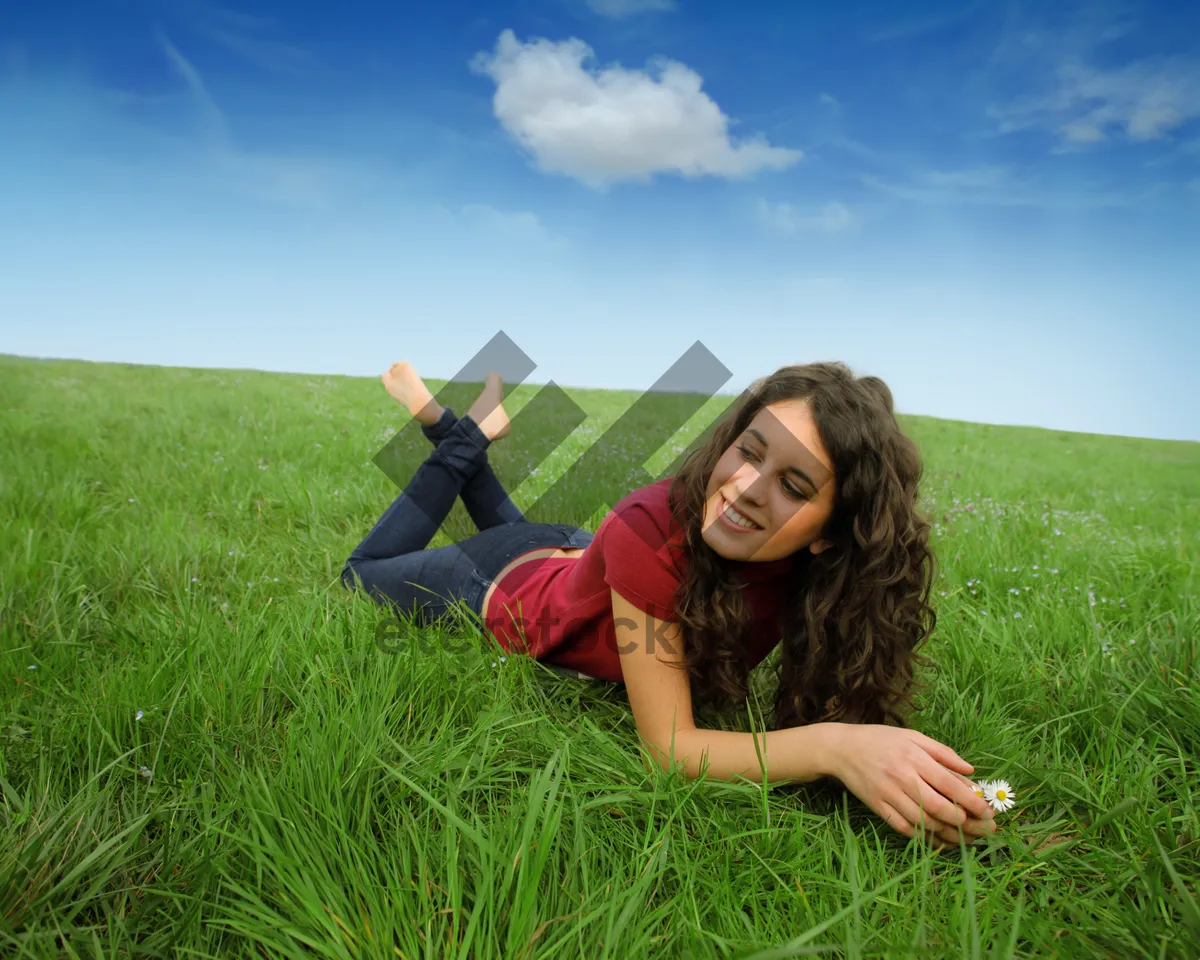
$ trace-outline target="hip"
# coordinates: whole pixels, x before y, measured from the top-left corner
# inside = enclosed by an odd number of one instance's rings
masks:
[[[537,523],[523,520],[490,528],[470,538],[461,545],[474,560],[472,576],[481,594],[486,593],[479,605],[477,612],[484,615],[495,584],[522,563],[541,557],[556,556],[576,556],[581,555],[593,538],[593,534],[570,524]]]

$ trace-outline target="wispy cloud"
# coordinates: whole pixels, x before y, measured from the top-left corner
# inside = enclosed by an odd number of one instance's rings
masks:
[[[277,22],[272,18],[257,16],[224,8],[205,0],[166,0],[170,10],[178,15],[189,29],[244,60],[269,70],[285,72],[301,71],[311,66],[311,56],[305,48],[269,36],[277,27]]]
[[[1012,186],[1012,177],[1004,166],[987,166],[946,171],[929,170],[923,173],[921,178],[925,186],[936,189],[967,191],[991,191]]]
[[[184,84],[201,117],[200,150],[216,172],[235,188],[266,200],[300,206],[324,206],[331,200],[336,182],[344,180],[344,164],[335,160],[270,154],[246,151],[237,145],[226,116],[210,92],[199,69],[161,30],[158,35],[159,45]]]
[[[644,13],[672,11],[676,8],[675,0],[587,0],[587,5],[594,13],[613,19],[619,19]]]
[[[814,232],[835,233],[847,230],[856,223],[856,218],[846,206],[838,201],[830,202],[815,210],[806,210],[787,202],[774,202],[761,199],[757,207],[757,213],[760,224],[783,233]]]
[[[1093,150],[1102,145],[1163,140],[1200,114],[1200,59],[1194,55],[1152,56],[1131,59],[1114,46],[1115,41],[1140,39],[1144,9],[1128,0],[1069,0],[1039,8],[1037,15],[1015,6],[1008,8],[1009,17],[991,57],[996,88],[1013,90],[1013,95],[989,104],[986,111],[999,135],[1029,132],[1053,138],[1052,153],[1066,153]]]
[[[860,141],[835,133],[817,138],[814,142],[814,147],[818,146],[822,147],[827,146],[858,158],[878,164],[892,165],[896,162],[895,158],[885,150],[870,147]]]
[[[1050,91],[1028,95],[1004,104],[994,104],[987,109],[1002,134],[1035,129],[1052,132],[1058,139],[1060,147],[1079,148],[1116,139],[1144,141],[1161,139],[1200,114],[1200,59],[1177,56],[1138,60],[1118,69],[1098,69],[1077,61],[1065,63],[1058,70],[1056,87]]]
[[[195,104],[201,113],[208,136],[223,148],[228,149],[230,145],[228,125],[225,116],[209,93],[200,72],[171,42],[165,33],[159,32],[158,42],[174,68],[185,84]]]
[[[905,19],[870,34],[865,38],[868,43],[881,43],[913,39],[942,31],[965,22],[985,5],[985,0],[974,0],[960,7],[935,14]]]
[[[482,234],[507,243],[534,244],[554,246],[565,246],[565,240],[549,231],[536,213],[529,211],[505,211],[487,204],[468,204],[460,209],[459,216],[465,224]]]
[[[736,143],[728,134],[729,119],[703,90],[701,76],[681,63],[662,58],[653,65],[654,71],[611,66],[598,70],[585,65],[594,55],[590,47],[578,39],[518,41],[510,29],[500,35],[494,53],[477,55],[471,63],[472,70],[490,77],[495,83],[494,114],[511,136],[532,154],[542,172],[564,174],[598,190],[618,181],[646,182],[656,173],[737,178],[788,167],[802,159],[801,151],[772,146],[760,135]]]
[[[1079,184],[1073,192],[1048,188],[1031,179],[1018,177],[1008,168],[1000,166],[982,166],[955,170],[925,170],[903,180],[887,179],[872,175],[862,175],[860,179],[867,186],[884,195],[903,201],[928,204],[963,204],[1008,207],[1029,207],[1079,209],[1129,206],[1145,198],[1111,190],[1089,189],[1090,184]]]
[[[1063,0],[1063,2],[1038,6],[1036,16],[1031,9],[1012,2],[1005,9],[1005,20],[989,59],[993,66],[1011,67],[1027,76],[1046,64],[1051,67],[1072,59],[1088,60],[1101,48],[1134,32],[1137,23],[1136,10],[1127,0]]]

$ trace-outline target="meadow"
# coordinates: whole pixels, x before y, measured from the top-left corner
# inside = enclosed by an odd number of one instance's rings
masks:
[[[912,725],[958,750],[982,776],[1008,779],[1017,799],[988,841],[940,854],[905,840],[834,784],[776,786],[687,779],[644,769],[622,687],[560,676],[525,656],[508,657],[469,623],[405,627],[432,643],[377,643],[381,609],[340,584],[342,562],[398,491],[371,459],[408,419],[375,379],[89,363],[0,356],[0,691],[0,953],[7,957],[798,957],[1055,957],[1196,958],[1200,953],[1200,713],[1197,558],[1200,554],[1200,445],[901,416],[926,459],[923,507],[935,525],[937,628],[923,651],[935,662]],[[590,417],[543,461],[557,425],[522,423],[490,452],[502,480],[537,459],[538,471],[511,493],[520,507],[532,503],[635,400],[635,393],[567,390]],[[705,719],[725,729],[761,729],[769,722],[771,656],[758,670],[746,709]],[[555,488],[557,519],[593,529],[602,517],[587,490]],[[434,546],[471,533],[461,502]],[[514,417],[538,389],[518,387],[505,404]],[[603,465],[619,481],[638,465],[614,457]],[[706,404],[692,436],[733,397]],[[659,456],[660,467],[691,438],[685,432]]]

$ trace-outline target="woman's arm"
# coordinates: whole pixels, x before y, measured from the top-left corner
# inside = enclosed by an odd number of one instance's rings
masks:
[[[699,777],[702,758],[707,755],[707,776],[728,781],[739,776],[761,783],[763,766],[758,755],[764,745],[770,760],[767,766],[770,781],[807,781],[831,774],[831,723],[767,732],[758,736],[758,748],[753,735],[739,732],[698,729],[695,725],[688,674],[681,666],[683,658],[683,634],[678,624],[653,618],[612,589],[611,593],[617,646],[620,655],[623,677],[639,734],[651,756],[664,769],[670,766],[673,737],[674,762],[683,764],[688,779]]]
[[[665,769],[681,762],[689,779],[704,775],[728,781],[740,777],[762,783],[764,768],[769,782],[808,781],[834,775],[898,831],[912,837],[924,809],[926,826],[948,842],[957,843],[957,825],[976,835],[993,830],[988,804],[973,793],[963,775],[973,769],[949,748],[914,731],[879,725],[861,726],[838,723],[820,723],[756,734],[696,728],[688,676],[682,666],[685,639],[678,624],[655,619],[612,589],[615,637],[626,688],[638,732],[652,759]],[[969,817],[962,808],[987,822]]]

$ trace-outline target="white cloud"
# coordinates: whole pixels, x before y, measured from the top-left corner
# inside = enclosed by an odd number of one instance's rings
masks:
[[[839,109],[841,105],[837,98],[827,92],[822,92],[819,96],[819,102],[823,105],[833,110]]]
[[[1134,141],[1160,140],[1191,119],[1200,116],[1200,61],[1185,57],[1146,58],[1113,70],[1096,69],[1074,59],[1058,69],[1058,87],[1050,92],[1025,97],[1003,105],[992,105],[987,113],[999,122],[999,132],[1006,133],[1030,129],[1050,129],[1067,146],[1102,142],[1117,134]]]
[[[643,13],[675,10],[675,0],[587,0],[588,7],[594,12],[600,15],[615,19],[622,18]]]
[[[584,65],[594,56],[591,48],[579,39],[518,41],[510,29],[500,34],[494,53],[476,55],[471,69],[488,76],[497,84],[493,104],[496,118],[520,145],[530,152],[543,172],[569,175],[598,190],[616,181],[648,181],[652,174],[671,172],[686,176],[746,177],[763,170],[780,170],[801,160],[801,151],[772,146],[760,135],[734,143],[728,132],[729,120],[702,88],[701,76],[681,63],[663,59],[654,64],[656,73],[616,65],[597,70]]]
[[[787,233],[810,231],[833,233],[844,231],[854,225],[855,218],[847,207],[839,202],[829,202],[816,211],[806,212],[790,203],[760,200],[758,206],[759,221],[765,226]]]

